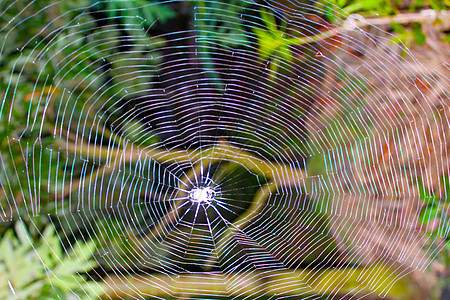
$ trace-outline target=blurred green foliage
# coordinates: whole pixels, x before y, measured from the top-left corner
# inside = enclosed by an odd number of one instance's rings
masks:
[[[97,136],[97,129],[108,137],[108,129],[93,126],[97,117],[105,113],[113,120],[123,112],[114,105],[117,100],[132,94],[137,97],[151,87],[151,78],[156,72],[155,66],[160,60],[158,53],[155,49],[164,45],[164,39],[153,38],[149,44],[151,27],[176,16],[176,12],[167,5],[143,0],[133,1],[101,1],[98,8],[110,14],[97,16],[91,0],[61,1],[40,0],[36,1],[19,1],[13,5],[4,1],[0,3],[0,24],[5,27],[0,32],[2,41],[0,51],[0,96],[2,100],[0,108],[0,216],[4,222],[0,224],[0,234],[3,238],[0,248],[1,284],[0,299],[51,299],[94,298],[105,287],[91,281],[83,274],[98,266],[91,258],[97,247],[93,241],[84,242],[79,235],[76,243],[70,242],[74,237],[61,235],[64,239],[64,249],[50,222],[48,215],[68,214],[76,210],[77,201],[71,202],[69,195],[74,196],[71,183],[85,166],[83,161],[60,149],[58,143],[62,137],[76,130],[94,141]],[[131,134],[130,127],[143,126],[129,122],[116,129],[135,142],[149,142]],[[60,225],[56,229],[77,235],[76,224]],[[6,229],[19,219],[28,224],[37,224],[29,227],[29,232],[21,222],[16,224],[15,230]],[[86,108],[94,102],[101,105],[92,107],[92,113],[86,113]],[[81,115],[87,116],[85,126],[78,121]],[[124,40],[124,34],[133,37]],[[100,25],[99,19],[105,20]],[[40,239],[40,229],[43,233]]]
[[[417,0],[413,1],[393,0],[317,0],[316,4],[318,8],[324,11],[326,17],[332,22],[336,21],[339,18],[345,18],[346,15],[354,13],[361,14],[366,17],[381,17],[390,16],[404,12],[412,12],[417,10],[430,8],[437,11],[447,10],[450,6],[450,1],[446,0]]]
[[[23,222],[16,222],[14,230],[10,229],[5,232],[0,242],[0,299],[21,299],[25,300],[50,299],[91,299],[98,296],[104,288],[103,284],[89,281],[86,275],[80,275],[79,272],[84,273],[89,271],[97,266],[92,257],[95,246],[93,242],[76,242],[68,249],[63,249],[57,234],[51,225],[47,226],[38,240],[33,240]]]
[[[121,114],[121,109],[114,106],[118,99],[132,95],[136,97],[144,95],[151,86],[152,78],[156,71],[155,65],[160,61],[159,54],[155,49],[164,45],[164,39],[155,38],[149,43],[148,30],[158,22],[164,22],[177,15],[168,5],[143,0],[129,1],[107,1],[98,3],[98,8],[108,13],[107,18],[92,14],[96,7],[90,7],[91,0],[53,2],[55,1],[33,1],[29,6],[21,2],[12,6],[3,1],[0,5],[0,24],[7,26],[0,33],[3,43],[0,58],[0,95],[2,99],[0,110],[0,180],[3,185],[3,191],[0,195],[0,212],[5,220],[13,220],[20,216],[26,220],[33,217],[44,216],[61,205],[55,197],[65,198],[72,174],[66,170],[73,166],[75,173],[80,166],[74,166],[67,160],[71,157],[54,145],[58,138],[73,130],[86,137],[98,138],[95,129],[108,136],[108,131],[102,126],[92,126],[104,112],[111,122]],[[121,33],[121,28],[126,29],[126,34],[134,38],[125,40]],[[87,116],[85,125],[78,122],[80,115]],[[123,132],[128,136],[130,124],[126,123]],[[48,222],[47,217],[39,217],[36,222]],[[99,26],[98,18],[103,18],[104,25]],[[79,7],[85,7],[85,11],[80,12]],[[94,113],[85,113],[88,108]],[[136,72],[140,72],[140,76],[135,76]],[[47,13],[36,13],[43,10]]]
[[[228,47],[235,47],[247,44],[248,40],[243,24],[245,19],[244,15],[246,10],[249,5],[249,2],[240,0],[216,0],[212,1],[198,0],[193,0],[194,10],[195,25],[200,29],[199,34],[201,35],[199,41],[217,41],[221,46]]]
[[[450,224],[446,212],[449,208],[450,200],[450,179],[448,175],[443,175],[441,178],[441,184],[444,194],[441,196],[425,187],[425,183],[421,178],[417,178],[416,180],[418,188],[419,196],[423,203],[423,207],[419,215],[419,223],[426,227],[429,234],[436,237],[448,238],[448,231]]]
[[[99,10],[103,10],[111,19],[117,19],[117,23],[121,24],[127,31],[130,36],[134,36],[136,33],[136,28],[144,26],[145,27],[152,27],[156,21],[163,22],[175,17],[177,13],[167,5],[163,4],[159,4],[156,2],[144,0],[136,0],[132,1],[128,0],[118,0],[116,1],[108,1],[97,4]]]
[[[379,18],[388,17],[392,17],[399,14],[418,12],[431,9],[436,12],[445,11],[450,9],[450,0],[417,0],[413,1],[391,0],[334,0],[330,1],[326,0],[317,0],[316,5],[323,11],[326,18],[332,23],[336,22],[339,19],[344,19],[350,14],[356,14],[361,15],[367,18],[375,17]],[[420,46],[425,44],[426,40],[426,36],[422,29],[422,23],[413,21],[405,24],[398,24],[391,21],[391,29],[396,33],[392,40],[394,43],[403,44],[408,49],[413,43]],[[442,41],[450,41],[449,33],[442,33]],[[406,55],[407,51],[403,51],[401,55]],[[439,19],[435,22],[439,23]]]

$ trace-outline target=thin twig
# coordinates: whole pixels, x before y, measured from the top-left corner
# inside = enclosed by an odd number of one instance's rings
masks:
[[[434,10],[425,10],[417,13],[406,13],[393,16],[378,18],[365,18],[359,15],[350,15],[344,22],[342,26],[334,28],[330,30],[322,32],[316,35],[310,36],[286,39],[286,44],[291,45],[299,45],[312,43],[321,41],[354,29],[375,26],[387,25],[392,23],[405,24],[416,22],[420,22],[420,23],[440,21],[441,23],[442,30],[450,29],[450,12],[446,11],[438,12]]]

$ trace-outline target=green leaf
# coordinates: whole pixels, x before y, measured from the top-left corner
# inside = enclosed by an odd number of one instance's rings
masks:
[[[404,26],[398,23],[393,22],[392,21],[390,25],[392,29],[392,30],[398,33],[406,33],[407,31]]]
[[[154,7],[153,13],[155,17],[159,21],[163,23],[170,19],[175,17],[176,16],[176,12],[169,7],[164,5],[165,6],[159,5],[155,5],[157,6],[152,6],[150,7]]]
[[[267,31],[259,29],[255,29],[255,33],[257,37],[259,46],[258,49],[259,57],[263,60],[264,60],[271,56],[273,53],[279,46],[281,42],[276,36]]]
[[[75,276],[65,276],[61,274],[57,273],[53,273],[57,276],[51,276],[50,279],[51,284],[55,287],[62,289],[65,293],[69,293],[74,290],[78,287],[81,281],[79,279],[79,275],[75,274]]]
[[[19,222],[16,223],[15,228],[16,233],[18,238],[21,243],[28,243],[30,242],[30,238],[27,230],[24,223],[19,221]]]
[[[288,62],[291,62],[293,59],[292,52],[289,46],[287,45],[283,45],[279,47],[278,51],[281,56]]]
[[[417,10],[417,9],[422,7],[426,4],[427,0],[416,0],[410,5],[409,9],[412,11]]]
[[[20,292],[20,299],[72,299],[68,295],[83,294],[86,289],[88,296],[94,296],[103,284],[88,282],[79,272],[87,272],[98,265],[92,257],[95,250],[95,245],[92,241],[84,243],[80,242],[75,243],[72,255],[64,255],[59,237],[56,233],[53,226],[48,225],[43,232],[39,241],[35,243],[33,249],[29,231],[24,222],[17,222],[15,226],[15,232],[19,238],[15,237],[12,229],[7,230],[0,242],[0,278],[4,283],[5,279],[13,283],[15,290]],[[0,298],[10,297],[9,287],[3,284],[6,293],[0,290]],[[50,268],[53,275],[49,276],[46,268]],[[60,253],[58,258],[54,253]]]
[[[59,277],[62,276],[69,276],[78,272],[85,272],[85,268],[88,269],[93,269],[88,267],[91,265],[80,262],[77,258],[70,258],[66,257],[63,261],[63,262],[59,264],[52,269],[52,272]]]
[[[21,296],[25,299],[32,299],[37,295],[40,293],[42,293],[42,287],[44,286],[44,282],[43,280],[39,280],[37,281],[27,285],[21,289]],[[48,299],[50,298],[46,298],[44,299]]]
[[[348,0],[337,0],[337,6],[341,7],[341,8],[345,6],[346,4],[347,6]]]
[[[440,209],[439,205],[430,205],[428,206],[422,210],[419,216],[419,222],[423,225],[427,225],[431,221],[437,218],[439,214],[441,209]]]
[[[362,7],[361,3],[357,2],[358,3],[353,3],[343,8],[343,10],[349,14],[353,13],[362,9]]]
[[[445,1],[439,0],[431,0],[430,3],[431,8],[438,11],[445,10],[446,6],[446,5]]]
[[[449,203],[450,201],[450,177],[446,175],[443,175],[441,178],[442,188],[443,186],[444,191],[443,200],[447,203]]]
[[[430,205],[439,203],[439,198],[438,196],[433,194],[425,187],[422,179],[421,178],[417,178],[417,181],[419,196],[423,201],[425,204]]]
[[[74,247],[74,251],[75,255],[81,259],[88,259],[93,256],[93,252],[95,251],[96,246],[94,242],[90,241],[91,242],[81,243],[79,242],[75,243]]]
[[[266,10],[262,10],[261,13],[261,17],[269,31],[276,32],[278,31],[276,26],[276,22],[275,18],[273,14],[269,14]]]
[[[90,299],[95,298],[99,298],[100,295],[103,294],[104,290],[104,286],[101,284],[99,284],[99,282],[92,281],[90,282],[86,282],[84,285],[84,290],[90,297]]]
[[[385,1],[383,0],[359,0],[359,2],[360,4],[361,2],[362,10],[371,10],[379,8],[385,5]]]
[[[14,246],[13,246],[15,238],[12,236],[12,232],[10,230],[11,234],[9,234],[5,235],[4,240],[0,249],[3,253],[4,262],[11,273],[12,272],[16,270],[14,270],[16,257],[15,255]]]
[[[10,229],[6,231],[5,235],[4,235],[0,244],[0,261],[6,260],[7,258],[6,254],[8,250],[8,248],[12,247],[12,240],[11,242],[12,237],[12,233]]]
[[[445,43],[450,43],[450,34],[446,34],[442,39],[442,41],[447,42]]]
[[[39,298],[37,299],[41,300],[56,299],[54,300],[59,299],[63,300],[67,298],[63,290],[58,287],[54,286],[53,286],[50,284],[45,284],[42,288],[41,294]]]
[[[422,26],[420,23],[416,23],[412,28],[411,32],[415,43],[420,46],[424,45],[426,41],[426,36],[423,32],[422,30]]]
[[[346,12],[350,14],[358,11],[371,12],[375,10],[379,12],[381,12],[385,13],[390,11],[391,10],[389,5],[386,5],[385,0],[359,0],[357,1],[353,1],[347,6],[343,8]]]

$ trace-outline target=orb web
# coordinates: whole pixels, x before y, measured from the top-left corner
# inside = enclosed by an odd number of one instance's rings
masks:
[[[444,198],[450,186],[433,184],[449,174],[447,147],[449,102],[448,65],[438,64],[430,71],[400,45],[391,43],[392,36],[377,26],[366,26],[363,20],[343,14],[333,26],[324,19],[327,7],[317,3],[231,1],[232,11],[221,1],[167,1],[159,3],[136,1],[24,2],[1,3],[1,56],[14,59],[0,62],[11,70],[3,75],[0,117],[2,129],[0,218],[5,222],[23,218],[39,231],[44,223],[53,225],[66,252],[78,241],[93,241],[96,247],[91,251],[97,265],[87,276],[103,285],[98,297],[115,298],[287,299],[361,297],[372,294],[385,296],[391,287],[414,270],[425,271],[442,247],[449,230],[448,215],[440,198],[428,198],[426,207],[434,207],[434,218],[423,219],[423,190],[433,190]],[[23,36],[17,35],[39,18],[45,21],[50,15],[52,19]],[[294,40],[287,48],[273,46]],[[322,40],[311,39],[322,34]]]

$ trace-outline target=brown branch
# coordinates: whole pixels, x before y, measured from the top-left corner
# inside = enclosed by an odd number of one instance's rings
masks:
[[[414,22],[427,23],[432,23],[439,20],[441,22],[439,26],[441,30],[446,30],[450,28],[450,12],[446,11],[439,12],[429,9],[431,10],[426,10],[416,13],[406,13],[393,16],[378,18],[365,18],[356,14],[351,15],[343,22],[342,26],[331,29],[312,36],[294,38],[286,39],[286,45],[299,45],[317,42],[324,40],[343,33],[347,31],[365,27],[387,25],[393,23],[406,24]]]
[[[160,163],[179,163],[194,162],[201,159],[206,162],[229,161],[239,163],[251,172],[263,175],[267,178],[275,181],[279,185],[288,186],[302,184],[305,177],[303,171],[289,165],[279,164],[272,162],[263,160],[252,153],[224,142],[218,144],[212,148],[203,151],[193,150],[189,151],[181,150],[169,150],[153,148],[123,147],[119,145],[110,148],[106,148],[99,145],[78,143],[80,144],[75,144],[68,141],[61,141],[56,144],[69,152],[83,155],[94,158],[100,157],[110,164],[116,165],[120,160],[130,162],[136,162],[143,159],[144,157],[148,157]]]

